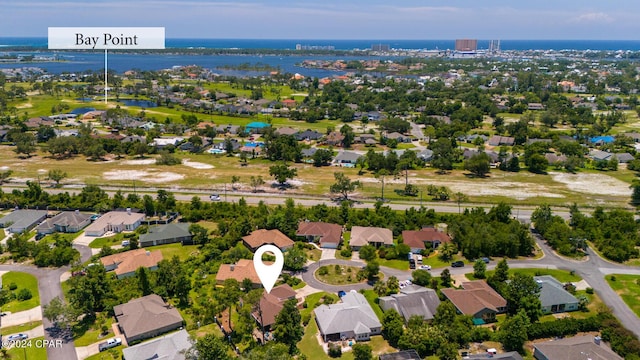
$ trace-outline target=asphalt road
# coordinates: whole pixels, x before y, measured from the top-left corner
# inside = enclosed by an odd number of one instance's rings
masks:
[[[596,252],[589,248],[589,258],[581,262],[558,256],[540,237],[535,236],[537,243],[545,254],[542,258],[535,260],[512,260],[508,262],[510,268],[540,268],[572,270],[592,287],[604,303],[621,322],[625,327],[640,337],[640,319],[635,314],[624,302],[618,294],[613,291],[604,278],[608,274],[631,274],[640,275],[640,268],[627,266],[610,262],[601,258]],[[314,273],[320,266],[337,264],[361,267],[365,263],[361,261],[343,260],[335,260],[323,260],[309,265],[306,270],[302,272],[302,278],[308,286],[324,291],[336,293],[341,290],[346,291],[373,288],[368,283],[362,283],[343,286],[330,285],[319,281],[315,278]],[[381,271],[386,277],[395,276],[401,281],[411,279],[411,271],[404,271],[381,266]],[[461,275],[472,271],[470,266],[459,268],[449,268],[452,275]],[[435,276],[439,276],[443,269],[435,269],[430,272]],[[494,269],[496,265],[495,261],[487,266],[489,270]]]
[[[29,265],[0,265],[0,271],[15,271],[28,273],[34,275],[37,279],[41,306],[43,307],[56,297],[64,298],[60,281],[60,277],[64,272],[69,270],[69,266],[58,268],[39,268]],[[57,347],[47,347],[47,359],[54,360],[64,360],[77,359],[75,347],[73,340],[61,337],[53,329],[53,324],[43,316],[44,335],[46,340],[63,339],[62,345]],[[85,246],[73,245],[80,253],[82,262],[87,261],[91,255],[91,250]]]

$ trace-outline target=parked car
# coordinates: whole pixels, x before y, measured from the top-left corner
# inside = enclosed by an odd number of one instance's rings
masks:
[[[128,240],[123,240],[121,243],[122,247],[126,247],[130,245],[130,241]]]
[[[114,347],[118,346],[122,344],[122,340],[119,338],[113,338],[99,344],[99,350],[100,352],[105,351]]]
[[[210,200],[213,201],[220,201],[221,199],[219,194],[211,194],[210,196]]]
[[[464,262],[462,261],[454,261],[456,262],[452,262],[451,265],[453,267],[464,267]]]
[[[8,336],[7,339],[8,341],[13,342],[17,341],[24,340],[28,339],[28,335],[23,333],[18,333],[20,334],[16,334]]]
[[[429,265],[422,265],[421,264],[420,269],[427,270],[431,270],[431,266]]]
[[[39,233],[35,236],[35,240],[38,241],[45,237],[47,235],[43,233]]]
[[[416,269],[416,264],[414,259],[410,259],[409,261],[410,267],[410,269]]]
[[[488,257],[484,257],[480,259],[483,261],[483,262],[488,264],[490,261],[490,259]]]

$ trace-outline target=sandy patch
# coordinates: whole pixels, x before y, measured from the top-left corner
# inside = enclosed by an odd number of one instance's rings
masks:
[[[148,165],[157,163],[155,158],[151,158],[149,159],[144,159],[130,160],[126,160],[121,162],[122,165]]]
[[[446,186],[455,193],[460,192],[464,194],[472,194],[475,196],[503,196],[513,198],[518,200],[522,200],[534,197],[563,198],[563,195],[552,193],[543,185],[498,180],[494,178],[482,179],[475,179],[474,181],[421,179],[415,178],[410,181],[414,184],[425,185]],[[385,184],[404,184],[404,178],[394,179],[391,177],[385,177]],[[371,178],[362,178],[358,179],[364,183],[380,183],[379,179]]]
[[[24,103],[26,104],[21,104],[16,106],[17,109],[32,108],[33,106],[33,104],[31,103]]]
[[[6,171],[10,169],[8,166],[2,166],[1,168],[0,166],[0,171]]]
[[[183,161],[183,165],[193,168],[198,169],[210,169],[214,168],[214,166],[209,164],[199,162],[195,162],[188,160],[190,159],[186,159]]]
[[[138,180],[153,183],[163,183],[175,181],[183,179],[184,175],[171,172],[166,172],[151,169],[147,170],[119,170],[104,172],[102,177],[107,180]]]
[[[555,181],[565,184],[569,190],[583,193],[599,195],[630,196],[632,192],[627,183],[607,175],[602,174],[584,173],[578,173],[574,174],[566,173],[558,173],[552,172],[550,173]]]

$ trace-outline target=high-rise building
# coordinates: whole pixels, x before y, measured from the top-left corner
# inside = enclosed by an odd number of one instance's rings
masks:
[[[490,40],[489,47],[489,52],[492,53],[500,52],[500,40]]]
[[[477,49],[477,39],[456,39],[455,46],[455,50],[458,51],[463,52],[476,51]]]
[[[388,51],[390,50],[390,46],[389,44],[385,44],[380,43],[376,44],[372,44],[371,48],[373,52],[374,51]]]

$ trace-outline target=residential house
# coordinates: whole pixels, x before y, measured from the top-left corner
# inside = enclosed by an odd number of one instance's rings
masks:
[[[389,246],[393,245],[393,235],[391,230],[386,228],[353,226],[351,230],[351,236],[349,244],[353,250],[357,250],[361,247],[369,244],[377,247],[382,246]]]
[[[357,163],[358,159],[364,156],[354,152],[346,151],[341,151],[334,157],[333,162],[336,166],[349,167],[354,167]]]
[[[326,136],[325,142],[327,145],[334,146],[341,146],[344,139],[344,135],[343,135],[338,131],[333,131]]]
[[[535,281],[537,282],[540,288],[539,296],[542,308],[542,312],[546,314],[551,313],[565,312],[578,310],[579,300],[574,296],[564,289],[564,285],[550,275],[545,275],[543,276],[534,276]]]
[[[381,333],[381,323],[366,299],[363,295],[354,290],[352,290],[341,297],[342,303],[326,305],[321,305],[314,310],[315,316],[319,331],[325,342],[330,341],[336,341],[344,339],[354,339],[357,341],[364,341],[369,340],[371,335],[376,335]]]
[[[379,298],[379,305],[385,312],[390,309],[396,310],[407,322],[411,316],[419,316],[426,320],[432,320],[440,303],[437,293],[432,289],[414,285],[409,285],[400,290],[400,293],[382,297]]]
[[[47,126],[51,127],[55,125],[54,121],[48,117],[44,116],[43,117],[39,117],[31,118],[26,121],[24,123],[27,128],[37,128],[41,126]]]
[[[611,157],[613,154],[603,151],[595,149],[589,152],[589,156],[595,161],[608,161]]]
[[[543,104],[539,103],[529,103],[528,106],[528,110],[544,110],[545,108],[545,106]]]
[[[107,271],[114,271],[118,279],[134,276],[137,269],[141,267],[144,267],[150,270],[156,270],[159,262],[164,259],[161,250],[147,251],[143,249],[136,249],[120,253],[109,255],[99,259]]]
[[[296,234],[298,236],[305,236],[308,241],[318,242],[321,248],[328,248],[335,249],[339,248],[342,240],[342,226],[336,224],[321,222],[317,222],[302,221],[299,224]]]
[[[52,217],[47,219],[35,228],[39,234],[50,234],[55,232],[72,233],[78,232],[91,223],[91,215],[81,213],[77,211],[63,211]]]
[[[122,349],[123,357],[124,360],[147,360],[151,359],[166,360],[186,360],[185,354],[193,345],[189,338],[188,332],[184,329],[143,343],[142,343]]]
[[[408,136],[401,134],[397,132],[392,132],[390,133],[385,135],[386,140],[387,139],[396,140],[400,143],[409,143],[411,142],[411,138]]]
[[[568,158],[564,155],[558,155],[554,153],[546,153],[544,156],[547,160],[550,165],[559,164],[560,164],[564,163],[567,159]]]
[[[422,358],[418,353],[417,351],[413,349],[408,349],[410,350],[403,350],[398,352],[386,354],[383,354],[379,355],[378,359],[381,360],[422,360]]]
[[[493,360],[523,360],[523,357],[519,353],[514,351],[505,353],[499,353],[492,351],[487,351],[487,352],[480,354],[469,355],[463,359],[473,359],[478,360],[483,359],[487,359],[489,358]]]
[[[192,239],[192,235],[189,231],[190,223],[179,223],[175,224],[169,224],[149,227],[147,234],[141,234],[139,238],[139,246],[143,247],[174,243],[193,244]]]
[[[596,360],[623,360],[623,358],[617,354],[606,344],[602,340],[599,336],[594,337],[590,335],[577,336],[554,340],[538,343],[534,343],[534,358],[537,360],[581,360],[585,359]]]
[[[374,144],[376,143],[375,136],[374,134],[361,134],[359,135],[354,137],[354,142],[359,143],[367,144],[367,141],[372,140]]]
[[[296,105],[296,101],[292,99],[286,99],[281,101],[282,105],[288,108],[294,108]]]
[[[154,138],[150,145],[155,147],[157,149],[162,149],[168,146],[176,146],[181,143],[185,139],[182,137],[165,137],[161,138]]]
[[[140,226],[146,214],[136,213],[132,212],[129,208],[125,211],[113,211],[106,213],[89,225],[85,231],[85,235],[98,237],[103,235],[108,231],[118,233],[124,231],[134,231]]]
[[[258,276],[254,266],[253,260],[241,259],[235,264],[221,264],[216,277],[216,282],[218,285],[222,285],[226,279],[234,279],[241,283],[245,279],[249,279],[255,288],[261,286],[261,282]]]
[[[488,144],[488,145],[493,146],[499,146],[503,145],[512,146],[515,144],[515,138],[513,137],[508,137],[504,136],[494,135],[489,139]]]
[[[270,331],[271,326],[275,323],[275,318],[282,310],[285,302],[296,297],[296,292],[288,284],[283,284],[273,288],[270,293],[264,292],[259,302],[259,305],[252,314],[253,317],[258,324],[265,331]]]
[[[421,151],[417,154],[417,156],[418,158],[426,162],[431,161],[433,158],[433,151],[429,149],[425,149]]]
[[[615,156],[617,159],[619,163],[627,163],[631,161],[635,160],[635,157],[629,153],[625,153],[627,152],[623,153],[616,153]]]
[[[598,136],[590,138],[589,141],[595,146],[601,146],[607,144],[613,143],[615,140],[614,136],[606,135],[604,136]]]
[[[308,129],[304,131],[296,133],[294,136],[298,141],[302,141],[306,140],[308,141],[321,139],[324,135],[321,133],[317,131]]]
[[[171,305],[164,302],[162,298],[154,293],[143,297],[131,300],[126,303],[114,306],[114,314],[117,320],[119,328],[129,344],[159,335],[183,327],[184,321],[178,310]]]
[[[452,241],[449,235],[434,228],[430,227],[426,227],[418,231],[406,230],[402,232],[403,243],[410,247],[412,253],[419,253],[426,248],[425,244],[428,243],[431,248],[437,248],[440,244]]]
[[[265,129],[271,126],[270,124],[262,122],[252,122],[248,124],[247,124],[245,128],[249,132],[254,134],[264,132]]]
[[[622,135],[630,138],[636,143],[640,142],[640,133],[634,132],[630,132],[628,133],[620,134]]]
[[[276,229],[269,230],[263,229],[259,229],[254,231],[249,235],[243,237],[243,242],[247,248],[254,252],[260,247],[267,244],[274,245],[280,249],[280,250],[285,251],[294,246],[294,242],[290,238],[278,230]]]
[[[45,210],[14,210],[14,211],[0,219],[0,228],[6,228],[9,233],[20,233],[28,231],[45,219],[48,212]]]
[[[298,130],[290,127],[280,127],[275,130],[275,134],[280,135],[284,135],[293,136],[298,133]]]
[[[312,158],[317,151],[319,149],[315,148],[306,148],[308,149],[303,149],[301,150],[301,154],[303,158]]]
[[[551,144],[553,140],[549,139],[533,138],[529,138],[528,140],[527,138],[526,144],[529,145],[535,143],[542,143]]]
[[[477,323],[490,322],[495,321],[495,316],[506,311],[507,301],[483,280],[478,280],[462,283],[462,289],[443,288],[441,291],[444,296],[452,302],[459,312],[465,315],[469,315],[481,321],[476,321]]]

